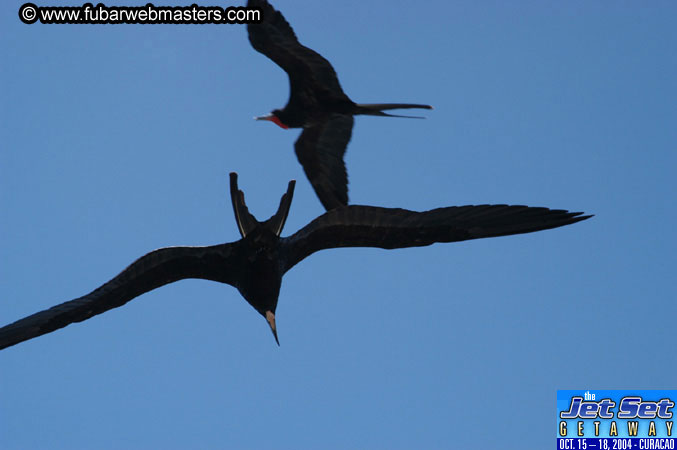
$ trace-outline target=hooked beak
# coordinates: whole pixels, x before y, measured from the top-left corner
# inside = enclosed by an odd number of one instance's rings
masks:
[[[265,313],[265,317],[270,327],[275,339],[278,346],[280,346],[280,344],[278,338],[276,327],[275,317],[274,313],[270,311],[266,311]]]
[[[289,127],[281,121],[278,117],[271,113],[265,116],[262,116],[254,117],[255,120],[261,120],[270,121],[274,123],[280,127],[284,129],[288,129]]]

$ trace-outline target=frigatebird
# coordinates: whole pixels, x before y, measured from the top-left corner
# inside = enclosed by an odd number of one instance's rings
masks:
[[[114,278],[88,294],[19,320],[0,329],[0,349],[49,333],[75,322],[80,322],[122,305],[147,292],[178,280],[196,278],[226,283],[236,287],[249,304],[266,319],[278,344],[275,313],[283,275],[303,259],[320,250],[344,247],[376,247],[386,249],[425,246],[438,242],[451,242],[532,232],[568,225],[589,218],[581,213],[537,207],[496,205],[449,207],[420,212],[401,209],[353,205],[337,208],[323,214],[289,237],[280,237],[291,204],[295,182],[291,180],[276,213],[265,222],[260,222],[248,211],[243,192],[237,188],[237,173],[230,173],[231,200],[238,228],[243,238],[235,242],[205,247],[170,247],[158,249],[139,258]]]
[[[315,191],[326,210],[348,204],[347,174],[343,158],[352,133],[354,115],[364,115],[398,117],[412,117],[389,114],[384,110],[417,108],[422,109],[432,109],[430,105],[399,103],[375,104],[356,104],[343,92],[334,69],[326,59],[316,52],[300,44],[292,28],[280,12],[276,10],[265,0],[249,0],[246,6],[259,8],[262,12],[262,23],[247,24],[249,40],[253,48],[268,57],[288,74],[290,86],[290,95],[287,105],[282,109],[275,109],[268,115],[255,118],[259,120],[268,120],[283,128],[304,128],[295,144],[295,153]]]

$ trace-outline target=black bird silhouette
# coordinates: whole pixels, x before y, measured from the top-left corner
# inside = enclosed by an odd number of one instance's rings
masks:
[[[428,105],[399,103],[393,104],[356,104],[343,92],[334,69],[326,59],[316,52],[300,44],[293,30],[280,12],[276,10],[265,0],[248,0],[247,7],[259,7],[262,12],[262,23],[247,25],[249,40],[254,49],[271,59],[288,74],[290,85],[290,97],[284,109],[275,109],[269,115],[255,118],[259,120],[269,120],[283,128],[304,128],[295,145],[296,155],[322,204],[328,210],[348,204],[347,175],[343,158],[351,136],[355,115],[406,117],[385,113],[384,110],[412,108],[433,109]]]
[[[0,329],[0,350],[121,306],[140,295],[175,281],[191,278],[205,279],[229,284],[237,288],[242,295],[267,321],[278,343],[275,313],[283,274],[312,253],[325,249],[344,247],[375,247],[390,249],[431,245],[436,242],[450,242],[531,232],[563,226],[590,218],[579,213],[538,207],[495,205],[449,207],[420,212],[398,209],[353,205],[334,209],[318,217],[296,233],[286,238],[280,237],[291,204],[295,182],[291,180],[275,215],[264,222],[259,222],[248,212],[243,193],[237,188],[237,173],[230,173],[231,198],[237,224],[243,239],[231,243],[202,247],[170,247],[158,249],[141,257],[111,280],[87,295],[61,304],[19,320]]]

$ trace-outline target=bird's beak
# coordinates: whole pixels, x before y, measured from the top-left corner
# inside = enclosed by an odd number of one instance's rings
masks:
[[[274,313],[270,311],[266,311],[265,313],[265,317],[270,327],[275,339],[279,347],[280,345],[278,338],[276,327],[275,317]]]
[[[282,123],[280,119],[278,117],[271,113],[271,114],[264,116],[262,116],[254,117],[255,120],[261,120],[270,121],[274,123],[280,127],[284,129],[288,129],[290,127],[283,123]]]

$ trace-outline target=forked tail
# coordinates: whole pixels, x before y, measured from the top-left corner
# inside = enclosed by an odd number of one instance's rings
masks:
[[[258,222],[256,218],[249,212],[244,199],[244,193],[238,188],[237,179],[237,173],[233,172],[230,175],[230,182],[231,200],[238,228],[243,238],[257,227],[262,225],[269,228],[275,235],[280,236],[288,215],[293,195],[295,184],[295,180],[289,181],[287,192],[282,196],[278,210],[271,218],[262,223]]]
[[[417,118],[421,119],[425,117],[418,116],[396,115],[383,112],[384,110],[401,109],[433,109],[431,105],[399,103],[385,103],[383,104],[357,104],[358,111],[357,114],[389,117],[412,118]]]

